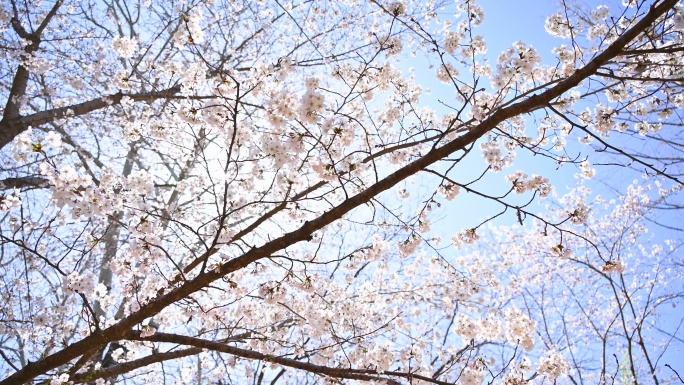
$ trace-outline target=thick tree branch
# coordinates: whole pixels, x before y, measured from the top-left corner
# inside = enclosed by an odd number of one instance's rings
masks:
[[[38,177],[19,177],[15,178],[7,178],[0,181],[0,191],[5,190],[11,189],[36,188],[46,188],[50,186],[50,182],[46,178]]]
[[[3,115],[3,121],[18,117],[21,104],[21,100],[25,95],[26,90],[30,73],[24,65],[20,64],[18,67],[14,77]],[[22,38],[31,42],[24,49],[25,52],[24,59],[29,59],[32,54],[38,50],[41,42],[41,35],[49,23],[56,14],[63,0],[57,0],[51,9],[41,23],[37,30],[32,33],[27,32],[16,17],[12,18],[11,23],[16,33]],[[5,137],[4,128],[0,123],[0,141]],[[5,145],[3,143],[0,148]]]
[[[406,378],[414,378],[441,385],[448,385],[450,383],[410,373],[394,371],[383,371],[379,372],[375,369],[366,369],[336,368],[314,364],[280,356],[269,355],[251,350],[231,346],[224,343],[205,340],[198,338],[166,333],[156,333],[149,337],[141,338],[139,332],[131,332],[128,337],[129,340],[149,341],[181,344],[196,347],[202,349],[206,349],[229,354],[239,357],[267,361],[317,374],[338,378],[353,379],[367,381],[388,381],[397,385],[397,382],[389,378],[382,376],[388,376]]]
[[[24,116],[6,116],[0,123],[0,149],[12,141],[18,135],[24,131],[30,126],[37,126],[51,122],[62,118],[79,116],[114,105],[118,105],[125,96],[130,98],[135,101],[146,101],[148,102],[171,97],[180,92],[181,86],[177,85],[164,90],[146,93],[132,94],[125,94],[120,92],[112,95],[105,96],[69,106],[61,107],[39,112]]]
[[[70,381],[74,381],[75,383],[90,382],[102,378],[109,378],[130,372],[136,369],[147,366],[152,364],[195,355],[201,353],[204,349],[196,347],[163,353],[154,353],[148,356],[135,360],[115,365],[102,370],[78,374],[70,378]]]

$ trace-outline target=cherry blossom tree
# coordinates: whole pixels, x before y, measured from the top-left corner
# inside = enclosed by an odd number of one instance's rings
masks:
[[[25,2],[5,0],[0,3],[2,115],[0,122],[0,294],[0,383],[307,383],[379,382],[392,383],[668,383],[683,381],[665,354],[682,341],[679,327],[662,321],[666,306],[676,306],[682,300],[680,243],[646,233],[652,211],[677,205],[682,184],[681,151],[684,8],[677,0],[631,1],[588,9],[564,4],[546,20],[546,30],[560,43],[548,54],[520,41],[500,54],[495,65],[486,60],[487,37],[478,34],[486,13],[476,1],[182,1],[66,0]],[[632,169],[647,177],[642,184],[616,186],[618,201],[598,197],[581,183],[571,193],[554,193],[554,176],[511,170],[518,157],[531,156],[556,167],[576,167],[581,178]],[[439,219],[456,211],[466,195],[478,198],[497,211],[477,223],[451,230],[451,244],[443,244]],[[517,224],[495,227],[500,219]]]

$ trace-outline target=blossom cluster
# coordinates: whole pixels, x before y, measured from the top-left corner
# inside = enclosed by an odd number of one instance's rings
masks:
[[[95,289],[96,284],[96,279],[94,275],[90,273],[81,274],[77,272],[73,272],[65,277],[64,284],[64,288],[66,293],[76,293],[85,294],[89,296]]]
[[[591,165],[587,159],[585,159],[580,163],[580,167],[581,175],[584,179],[591,179],[595,176],[596,172],[596,170],[595,169],[591,167]]]
[[[506,50],[499,56],[497,66],[497,73],[492,79],[492,87],[499,89],[506,89],[511,87],[522,81],[526,82],[533,78],[533,71],[541,62],[541,58],[534,48],[527,46],[521,42],[515,42],[512,47]]]
[[[460,186],[449,183],[445,184],[440,185],[437,191],[440,195],[444,197],[447,201],[451,201],[452,200],[460,193]]]
[[[181,18],[182,23],[176,31],[173,37],[175,44],[179,47],[183,47],[187,44],[199,44],[204,42],[204,31],[201,24],[202,24],[203,17],[201,9],[195,8],[190,15],[183,14]]]
[[[460,75],[458,71],[450,62],[446,62],[440,66],[436,73],[437,79],[444,83],[450,83]]]
[[[593,122],[593,128],[603,136],[607,136],[615,127],[615,121],[612,119],[616,112],[611,107],[605,106],[602,104],[598,104],[595,109],[594,117]]]
[[[533,175],[531,178],[521,171],[519,171],[506,177],[506,181],[512,182],[513,186],[513,191],[518,194],[522,194],[528,191],[538,191],[541,198],[545,198],[549,196],[552,190],[552,187],[549,182],[548,178],[544,178],[538,175]]]
[[[568,213],[568,216],[571,223],[576,225],[586,223],[590,209],[591,208],[582,202],[577,202],[576,208],[573,211]]]
[[[456,333],[463,337],[465,341],[476,340],[489,340],[491,341],[500,339],[503,334],[503,324],[500,318],[491,315],[483,319],[474,319],[464,315],[460,315],[455,318],[454,324]]]
[[[397,247],[402,258],[405,258],[411,255],[415,252],[422,242],[422,238],[414,235],[409,237],[402,242],[397,243]]]
[[[401,1],[393,1],[387,5],[387,9],[390,13],[396,17],[403,16],[406,14],[406,5]]]
[[[15,188],[11,194],[0,194],[0,212],[8,212],[21,206],[21,198],[18,190]]]
[[[263,298],[266,303],[270,304],[274,304],[284,299],[287,293],[287,288],[279,282],[270,281],[259,286],[259,294],[261,298]]]
[[[567,375],[569,371],[569,365],[567,361],[561,354],[556,351],[551,351],[539,359],[537,366],[538,373],[547,377],[554,380],[559,377]]]
[[[443,46],[445,51],[450,54],[454,54],[460,45],[460,41],[462,37],[460,34],[453,32],[449,31],[445,33],[444,38]]]
[[[495,172],[501,171],[503,168],[511,165],[513,160],[510,155],[503,156],[501,148],[499,143],[495,140],[489,140],[491,141],[484,142],[479,145],[482,151],[482,155],[492,171]]]
[[[283,127],[287,121],[293,120],[296,116],[293,106],[299,105],[296,98],[292,93],[282,90],[284,91],[272,91],[267,99],[266,104],[267,117],[268,121],[273,127],[278,129]]]
[[[322,112],[325,105],[325,97],[320,93],[313,89],[308,89],[302,97],[300,101],[299,117],[301,121],[309,124],[316,123],[319,118],[319,114]]]
[[[572,250],[567,247],[566,247],[561,244],[560,244],[553,246],[551,249],[552,255],[553,255],[562,259],[566,259],[569,258],[572,253]]]
[[[518,345],[527,351],[533,350],[534,344],[534,337],[536,329],[535,323],[526,315],[517,309],[508,309],[505,315],[506,323],[506,335],[507,339],[510,343]]]
[[[603,267],[601,269],[603,272],[608,273],[615,273],[620,274],[624,273],[625,269],[625,266],[619,261],[607,261]]]
[[[112,49],[116,52],[118,56],[125,59],[133,57],[137,53],[138,49],[138,43],[135,38],[123,37],[115,37],[112,42]]]
[[[480,237],[476,232],[476,228],[471,229],[467,229],[460,232],[456,235],[451,238],[452,244],[459,250],[463,244],[472,244],[476,242]]]
[[[546,19],[545,29],[550,35],[559,37],[564,38],[570,38],[574,32],[575,34],[578,33],[576,26],[570,24],[570,22],[563,14],[559,12],[551,16]]]

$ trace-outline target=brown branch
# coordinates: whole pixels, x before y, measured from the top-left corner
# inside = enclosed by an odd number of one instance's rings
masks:
[[[63,2],[63,0],[57,0],[51,9],[45,17],[39,26],[33,34],[33,35],[37,36],[41,36],[43,32],[49,23],[56,14]]]
[[[5,190],[13,189],[34,188],[46,188],[50,186],[50,183],[48,179],[40,177],[18,177],[14,178],[7,178],[0,181],[0,191]]]
[[[7,364],[15,370],[19,370],[12,362],[7,356],[1,348],[0,351],[0,356],[4,359]]]
[[[645,77],[623,76],[615,75],[610,73],[602,72],[597,72],[597,75],[604,77],[622,81],[628,80],[632,81],[651,82],[661,82],[666,83],[671,82],[680,84],[684,83],[684,80],[681,78],[661,78]]]
[[[675,373],[680,382],[682,382],[684,385],[684,379],[682,379],[682,378],[677,371],[672,368],[669,364],[665,364],[665,367],[669,368],[669,369]]]
[[[5,116],[0,123],[0,149],[12,141],[18,135],[24,131],[30,126],[38,126],[62,118],[80,116],[113,105],[119,105],[124,95],[135,101],[151,101],[171,97],[181,91],[181,86],[177,85],[173,87],[159,91],[136,94],[125,94],[121,92],[114,94],[97,98],[84,102],[68,106],[60,107],[23,116]]]
[[[3,115],[3,121],[18,117],[21,105],[21,100],[25,95],[30,73],[28,69],[23,65],[19,64],[14,77]],[[12,18],[11,24],[16,33],[22,38],[31,42],[24,48],[25,55],[21,55],[25,59],[29,57],[38,50],[41,42],[41,34],[55,15],[63,0],[57,0],[36,31],[30,34],[25,30],[16,16]],[[4,140],[5,135],[4,128],[0,123],[0,143]],[[0,148],[2,148],[5,144],[0,144]]]
[[[89,382],[102,378],[109,378],[124,374],[139,368],[147,366],[156,363],[190,356],[201,353],[203,349],[201,348],[194,347],[191,348],[163,353],[152,353],[151,355],[132,361],[118,364],[105,369],[91,372],[77,374],[71,377],[70,380],[76,383]]]
[[[285,366],[331,377],[371,381],[385,380],[397,385],[397,382],[391,379],[379,376],[381,375],[408,378],[415,378],[441,385],[449,385],[449,383],[410,373],[391,371],[387,371],[379,372],[375,369],[334,368],[326,366],[314,364],[280,356],[270,355],[246,349],[231,346],[224,343],[211,341],[198,338],[166,333],[156,333],[149,337],[141,338],[139,332],[131,331],[127,339],[131,340],[159,342],[180,344],[197,347],[201,350],[206,349],[229,354],[243,358],[261,360],[279,364]]]
[[[622,55],[633,55],[654,54],[658,54],[675,53],[684,51],[684,47],[678,47],[674,46],[672,47],[668,47],[649,49],[644,49],[626,50],[622,51]]]

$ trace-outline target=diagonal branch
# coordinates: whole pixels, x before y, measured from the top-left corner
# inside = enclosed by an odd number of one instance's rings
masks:
[[[3,116],[3,121],[18,117],[21,105],[21,100],[25,95],[26,90],[30,74],[29,70],[24,65],[19,64],[13,80],[9,95],[8,95]],[[25,54],[21,56],[24,60],[30,58],[32,54],[38,50],[41,42],[41,35],[49,23],[56,14],[63,0],[57,0],[51,9],[45,17],[36,31],[29,33],[24,29],[16,15],[11,19],[11,24],[16,33],[22,38],[30,42],[24,49]],[[5,129],[0,124],[0,141],[5,137]],[[0,148],[5,145],[3,143]]]
[[[160,99],[171,97],[180,92],[181,86],[177,85],[163,90],[153,92],[134,94],[125,94],[121,92],[114,94],[93,99],[85,102],[39,112],[24,116],[6,116],[0,123],[0,149],[12,141],[18,135],[24,131],[30,126],[38,126],[61,118],[79,116],[114,105],[119,105],[125,95],[135,101],[154,101]]]
[[[193,346],[201,350],[205,349],[225,353],[244,358],[261,360],[318,374],[333,377],[369,381],[377,381],[381,380],[388,381],[393,384],[397,384],[397,382],[382,376],[390,376],[408,378],[412,377],[440,385],[448,385],[449,383],[410,373],[391,371],[379,371],[375,369],[334,368],[332,367],[314,364],[280,356],[266,354],[251,350],[231,346],[224,343],[211,341],[198,338],[166,333],[156,333],[153,335],[145,338],[141,337],[139,332],[131,332],[126,339],[133,340],[172,343]]]
[[[162,353],[154,353],[148,356],[135,360],[115,365],[102,370],[92,372],[82,373],[70,377],[70,381],[77,383],[86,382],[90,382],[102,378],[109,378],[130,372],[136,369],[147,366],[152,364],[195,355],[201,353],[204,349],[196,347]]]

